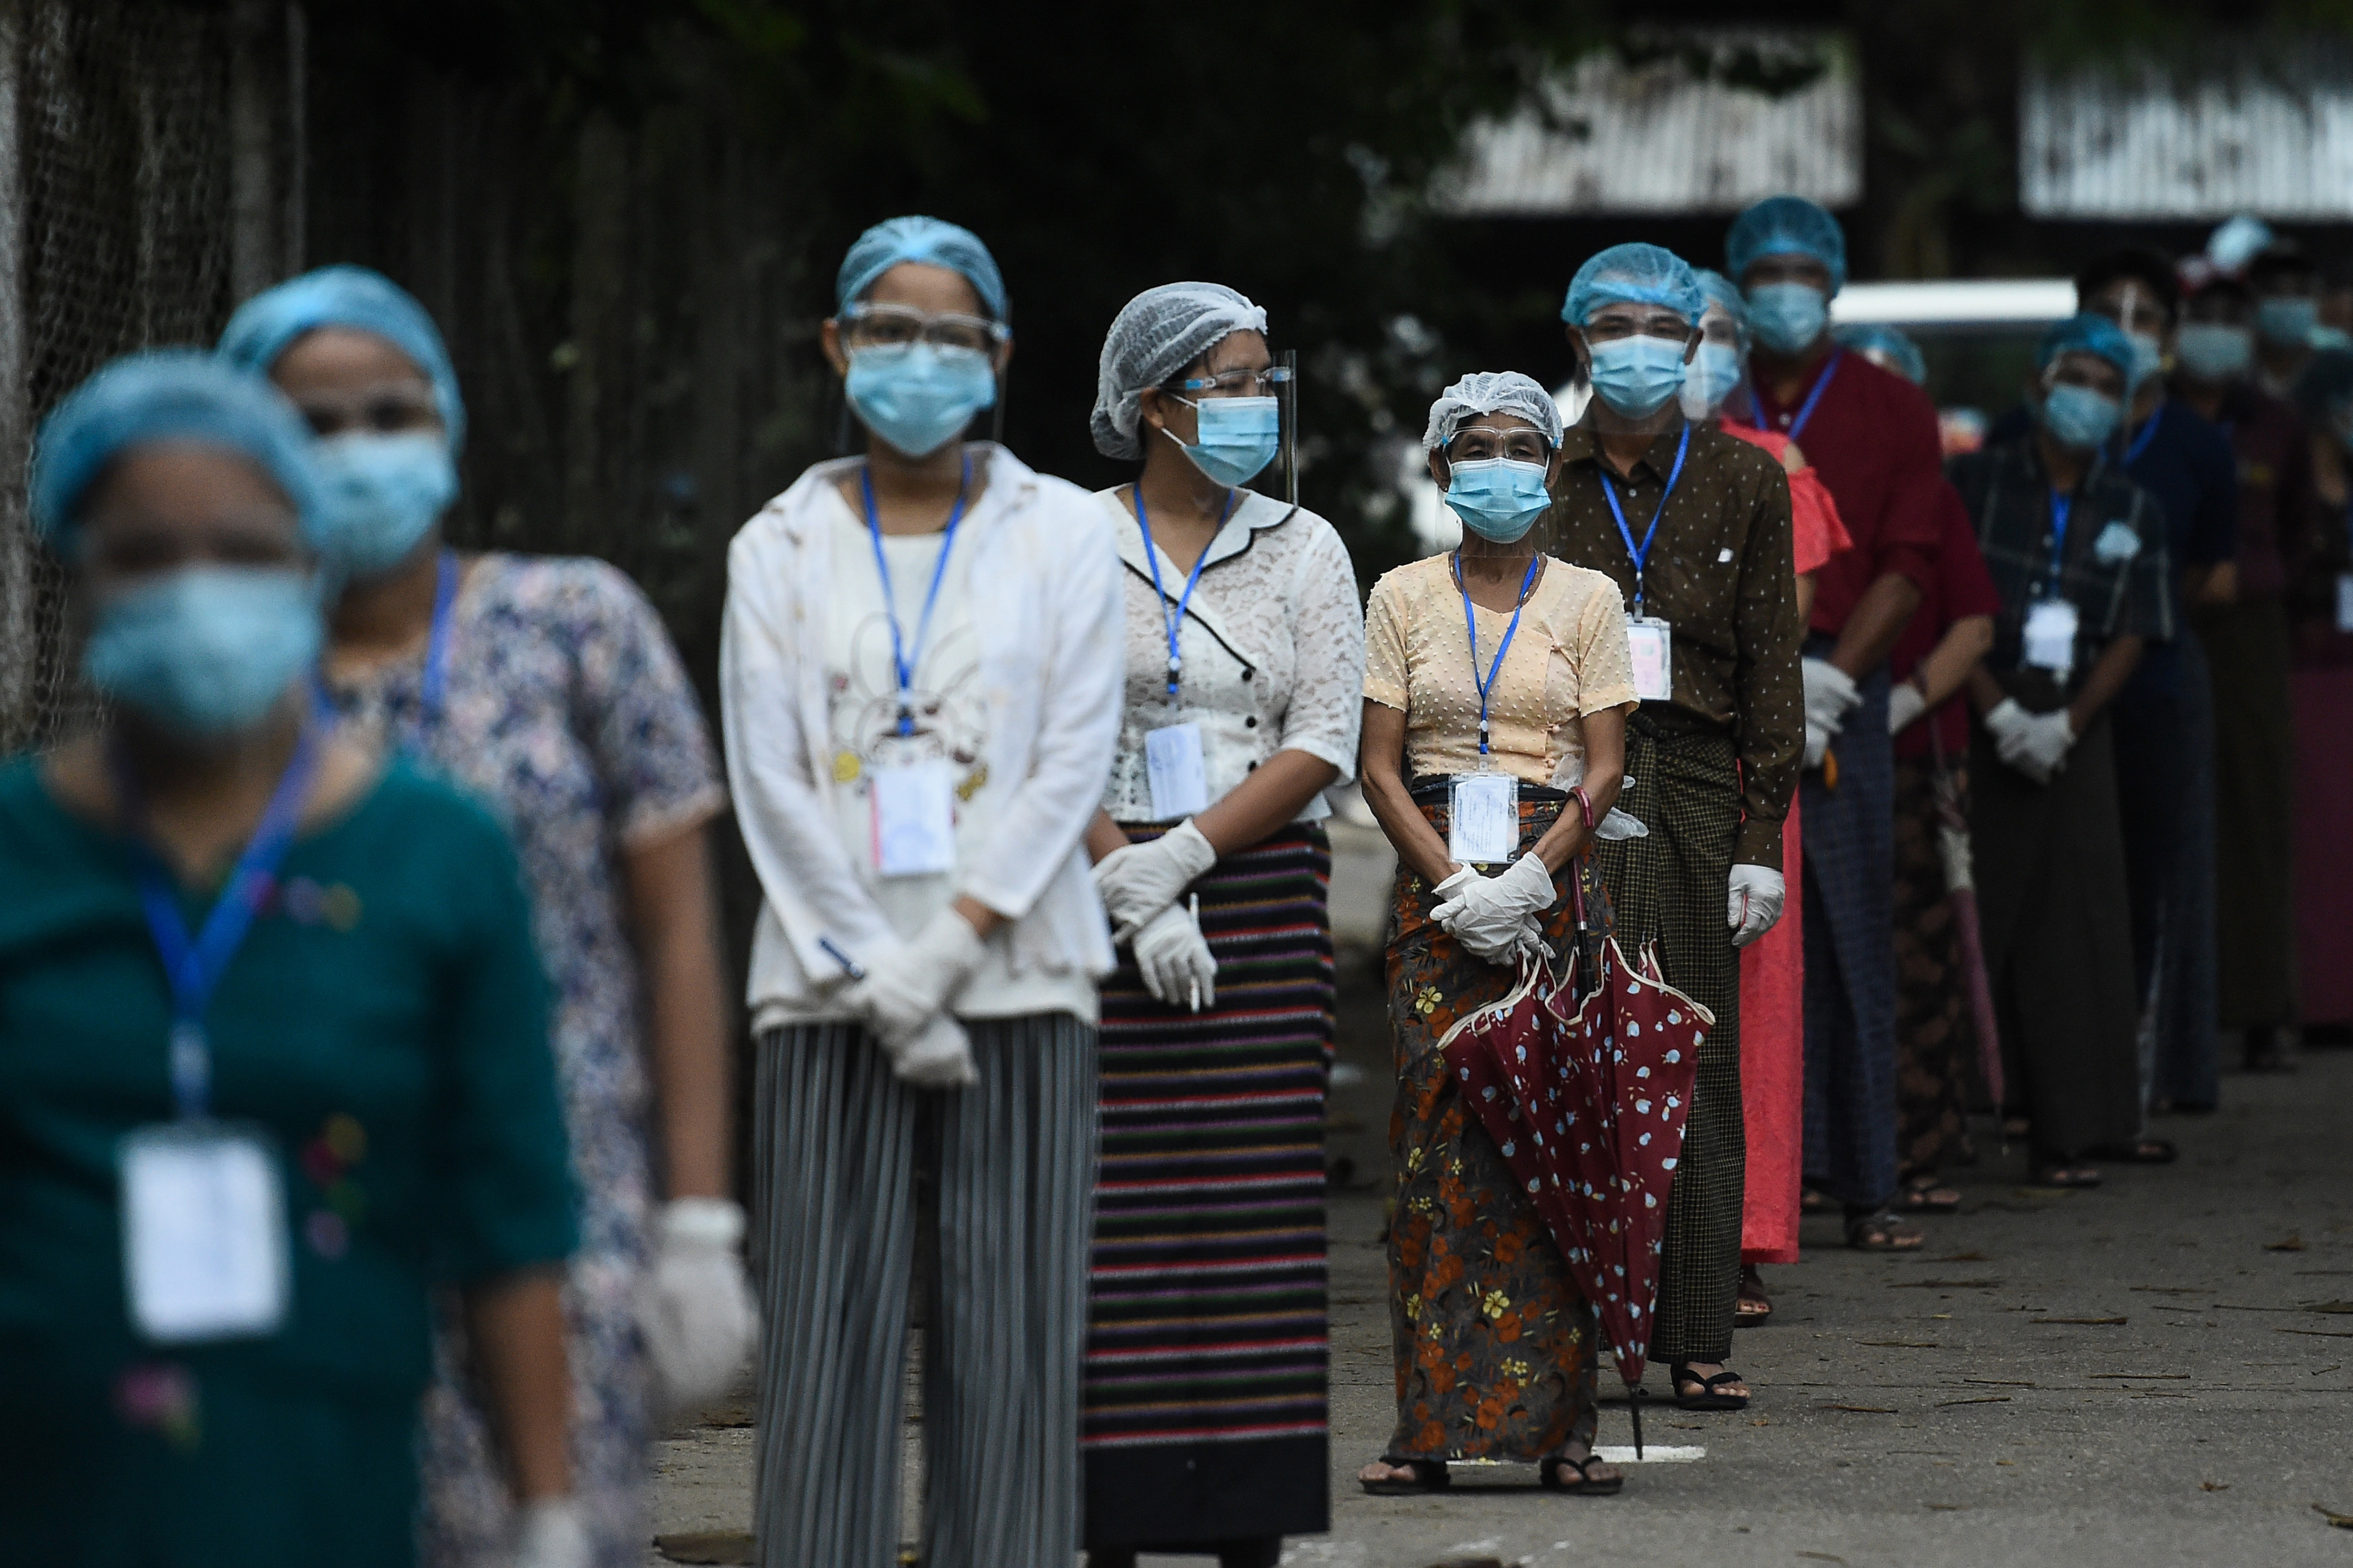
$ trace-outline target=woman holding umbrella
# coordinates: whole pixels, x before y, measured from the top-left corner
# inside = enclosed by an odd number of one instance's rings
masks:
[[[1398,1194],[1388,1251],[1399,1419],[1385,1454],[1358,1473],[1368,1492],[1398,1493],[1442,1489],[1450,1458],[1537,1463],[1544,1486],[1588,1495],[1617,1491],[1623,1476],[1591,1454],[1597,1417],[1594,1319],[1548,1232],[1456,1087],[1437,1047],[1451,1026],[1513,990],[1522,955],[1565,952],[1576,934],[1576,901],[1556,878],[1577,865],[1620,789],[1626,717],[1636,704],[1625,625],[1614,584],[1541,553],[1533,528],[1546,510],[1563,430],[1558,411],[1543,386],[1517,373],[1474,373],[1434,403],[1425,438],[1431,474],[1466,529],[1461,548],[1388,573],[1370,596],[1360,773],[1366,799],[1400,857],[1387,957],[1399,1089],[1391,1128]]]

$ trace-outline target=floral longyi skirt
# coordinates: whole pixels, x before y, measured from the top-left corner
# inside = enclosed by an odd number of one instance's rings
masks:
[[[1597,1425],[1595,1322],[1548,1230],[1522,1194],[1491,1138],[1461,1098],[1437,1047],[1451,1026],[1475,1009],[1500,1000],[1516,983],[1516,971],[1475,960],[1430,918],[1433,901],[1426,880],[1401,865],[1394,887],[1386,966],[1398,1087],[1389,1133],[1398,1189],[1388,1251],[1398,1419],[1388,1453],[1401,1458],[1535,1462],[1574,1441],[1591,1442]],[[1525,787],[1520,807],[1523,852],[1549,828],[1562,806],[1558,800],[1530,799]],[[1574,903],[1565,893],[1545,918],[1548,942],[1565,961],[1577,939]],[[1448,830],[1443,798],[1420,805],[1442,837]]]

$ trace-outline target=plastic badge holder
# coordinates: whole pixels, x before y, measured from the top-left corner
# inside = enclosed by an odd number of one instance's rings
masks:
[[[284,1195],[272,1144],[259,1130],[201,1121],[144,1127],[121,1140],[121,1214],[127,1297],[134,1328],[152,1343],[178,1344],[268,1336],[282,1325],[290,1300],[290,1265]]]
[[[2336,627],[2339,633],[2353,633],[2353,574],[2339,574],[2337,580],[2336,606]]]
[[[955,801],[952,768],[944,760],[879,766],[871,770],[871,804],[875,863],[878,873],[884,878],[942,874],[955,869]]]
[[[1490,772],[1459,776],[1451,781],[1449,852],[1451,858],[1461,865],[1496,864],[1510,861],[1516,852],[1519,835],[1516,777],[1509,773]]]
[[[2022,656],[2025,665],[2051,671],[2063,681],[2072,670],[2080,616],[2074,605],[2063,599],[2047,598],[2035,602],[2030,608],[2024,624]]]
[[[1665,701],[1672,698],[1672,626],[1667,620],[1651,616],[1630,616],[1628,626],[1629,645],[1636,697],[1642,701]]]
[[[1197,721],[1155,728],[1145,734],[1145,757],[1154,820],[1167,821],[1188,816],[1206,809],[1208,804],[1201,730]]]

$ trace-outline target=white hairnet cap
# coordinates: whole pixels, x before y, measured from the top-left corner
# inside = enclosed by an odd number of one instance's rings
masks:
[[[1265,310],[1234,289],[1215,283],[1190,281],[1160,285],[1137,295],[1121,310],[1109,330],[1099,362],[1098,394],[1091,417],[1091,429],[1097,449],[1109,458],[1133,459],[1143,455],[1138,432],[1141,392],[1163,384],[1232,332],[1246,330],[1266,331]]]
[[[1423,443],[1425,449],[1436,449],[1449,443],[1462,425],[1477,415],[1498,413],[1516,415],[1538,427],[1556,447],[1563,437],[1563,423],[1559,409],[1549,392],[1531,377],[1517,372],[1479,372],[1467,374],[1451,386],[1432,404]]]

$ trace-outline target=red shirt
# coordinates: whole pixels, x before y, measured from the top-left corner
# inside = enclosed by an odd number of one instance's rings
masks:
[[[1906,679],[1956,622],[1973,616],[1997,615],[2003,606],[1984,560],[1969,516],[1959,498],[1947,485],[1938,513],[1941,523],[1936,572],[1923,586],[1923,599],[1890,653],[1891,674],[1897,682]],[[1968,744],[1968,710],[1965,689],[1895,737],[1896,755],[1908,759],[1930,754],[1932,729],[1948,759],[1965,760]]]
[[[1790,428],[1823,372],[1818,364],[1801,384],[1796,403],[1783,406],[1757,382],[1763,428],[1792,438],[1828,487],[1854,546],[1826,563],[1818,578],[1811,629],[1832,636],[1841,630],[1862,595],[1879,577],[1897,572],[1926,589],[1935,574],[1941,500],[1953,494],[1942,473],[1941,444],[1935,408],[1918,387],[1852,352],[1843,352],[1802,429]]]

